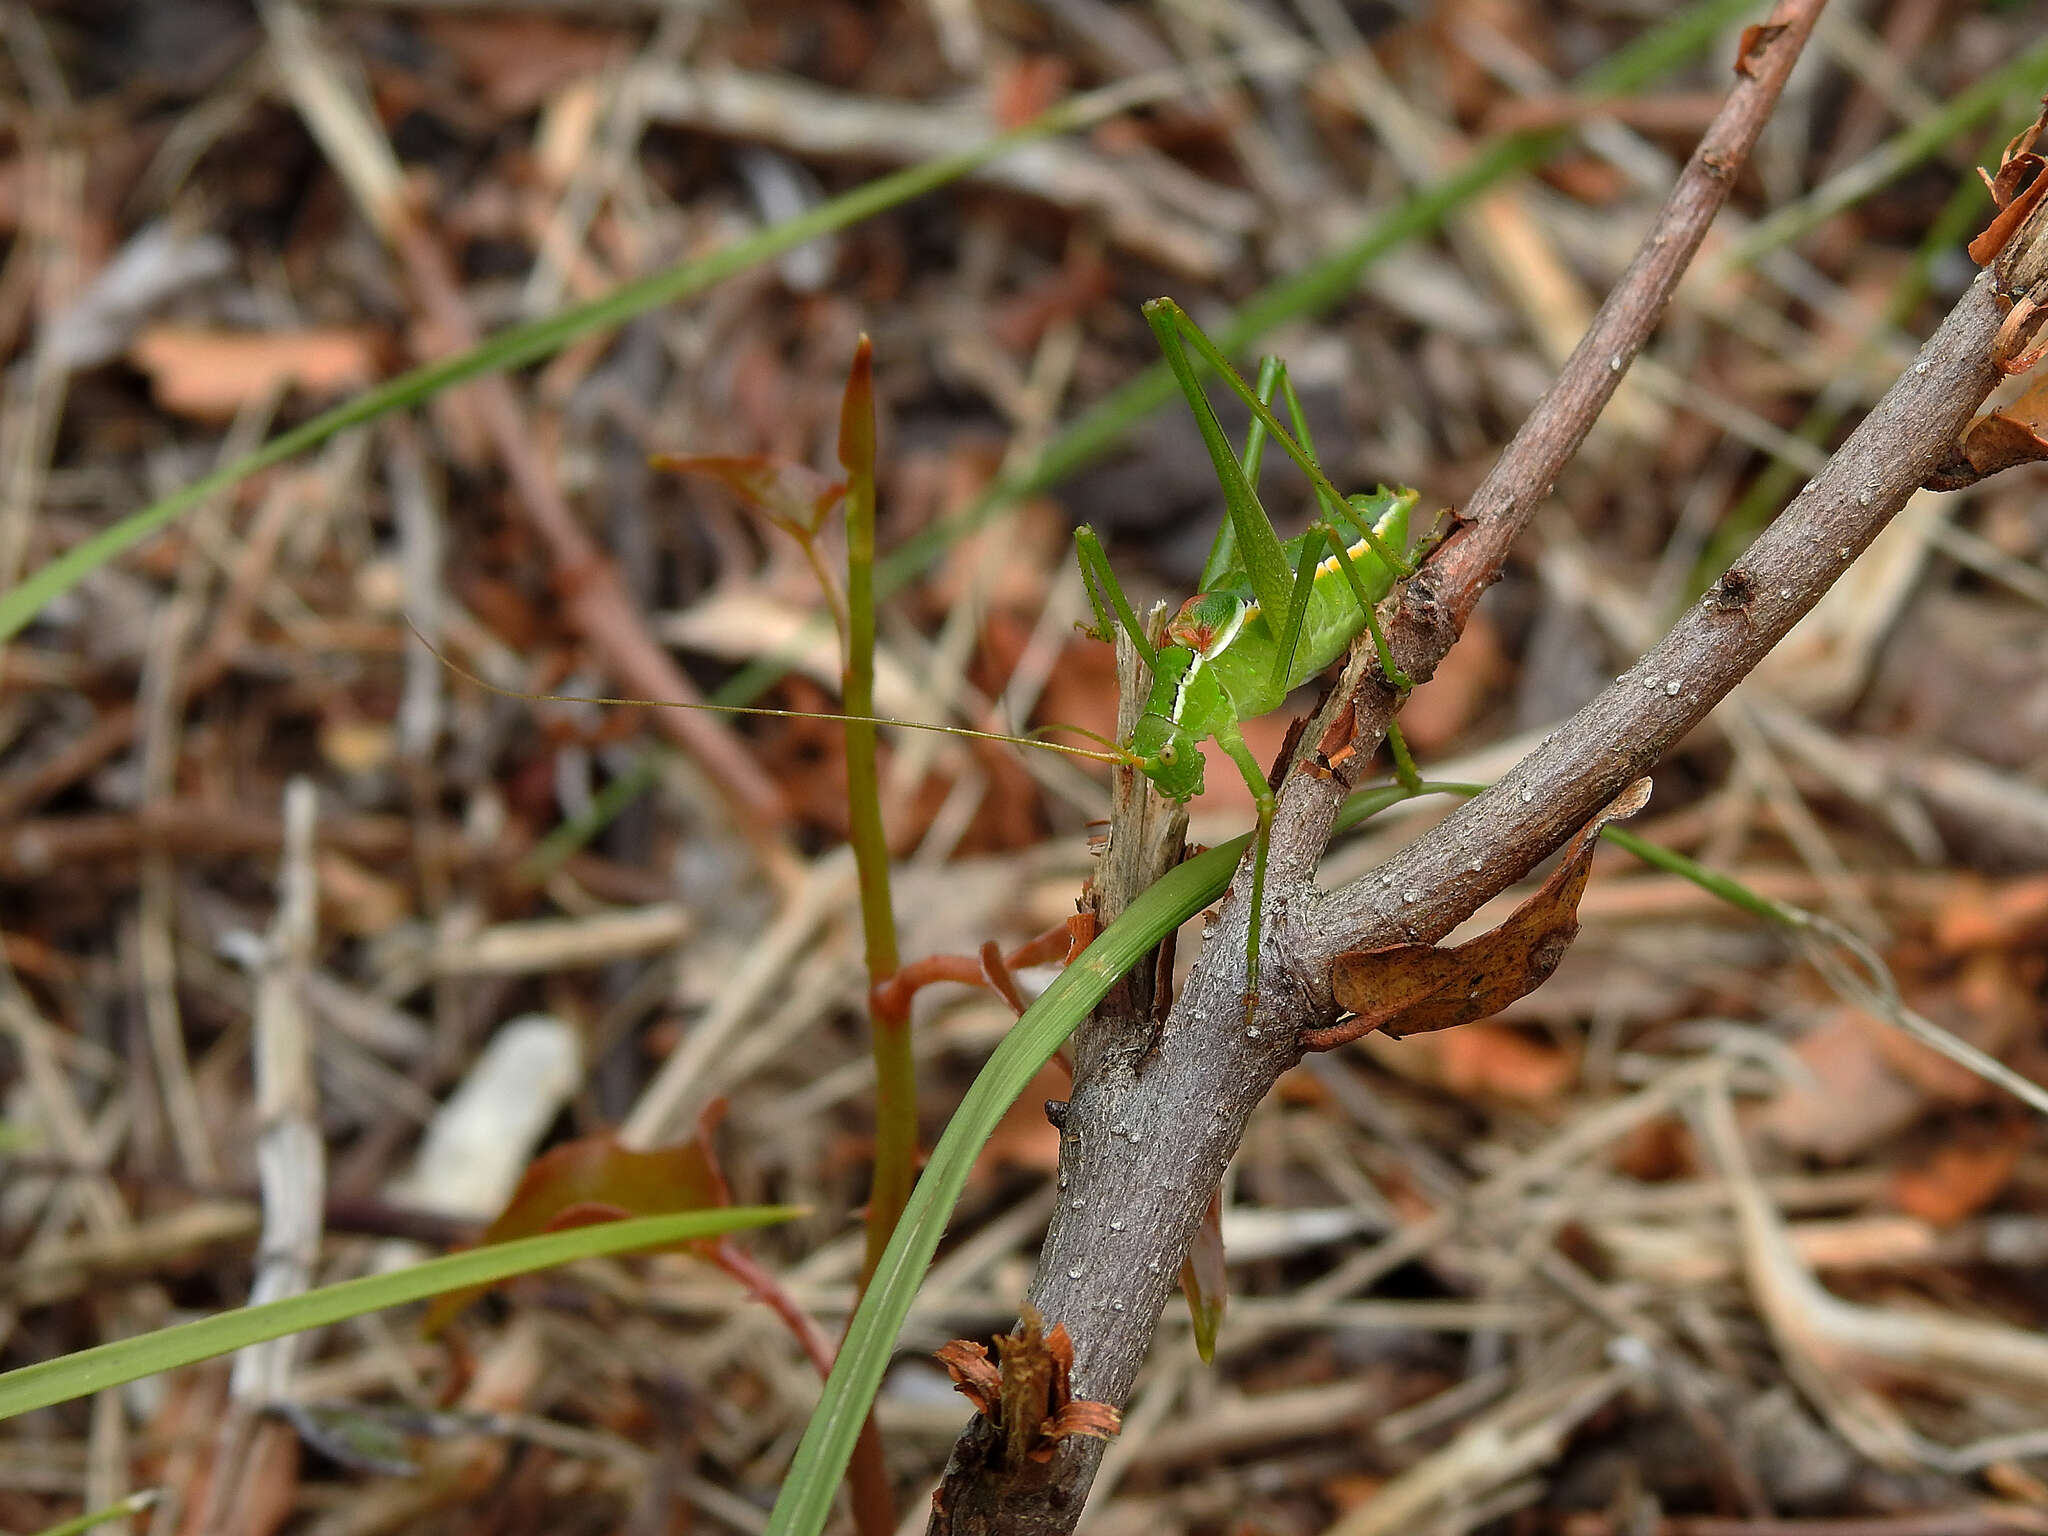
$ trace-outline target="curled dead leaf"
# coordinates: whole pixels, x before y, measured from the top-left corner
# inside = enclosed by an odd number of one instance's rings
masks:
[[[764,454],[744,455],[680,454],[661,453],[650,457],[650,467],[666,472],[701,475],[724,484],[749,508],[800,539],[817,534],[825,519],[844,497],[845,483],[832,480],[801,463]]]
[[[1455,948],[1411,944],[1343,953],[1333,963],[1331,977],[1334,999],[1354,1016],[1331,1026],[1304,1032],[1299,1039],[1305,1050],[1327,1050],[1376,1030],[1395,1038],[1449,1028],[1488,1017],[1532,991],[1551,975],[1578,932],[1577,911],[1601,828],[1640,810],[1650,797],[1650,780],[1636,780],[1575,835],[1551,876],[1498,927]]]
[[[2048,460],[2048,376],[2043,376],[2007,405],[1975,419],[1964,431],[1953,456],[1925,480],[1926,488],[1938,491],[1960,489],[2006,469]]]
[[[1979,171],[1998,211],[1990,224],[1967,248],[1972,261],[1981,266],[1990,264],[2048,191],[2048,176],[2042,175],[2048,161],[2033,148],[2048,125],[2048,97],[2044,97],[2042,114],[2004,146],[1999,171],[1994,175]]]
[[[998,1361],[991,1365],[986,1348],[970,1340],[952,1340],[935,1353],[960,1392],[1000,1429],[1006,1465],[1014,1472],[1028,1461],[1048,1461],[1058,1440],[1071,1436],[1109,1439],[1120,1429],[1120,1414],[1111,1405],[1072,1397],[1073,1344],[1063,1322],[1046,1331],[1037,1309],[1025,1302],[1016,1334],[996,1334]]]

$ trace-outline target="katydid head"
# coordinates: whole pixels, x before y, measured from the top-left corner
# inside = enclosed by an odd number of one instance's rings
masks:
[[[1204,785],[1204,760],[1197,738],[1187,727],[1165,715],[1149,711],[1140,716],[1128,745],[1137,766],[1163,796],[1182,803],[1201,795]]]

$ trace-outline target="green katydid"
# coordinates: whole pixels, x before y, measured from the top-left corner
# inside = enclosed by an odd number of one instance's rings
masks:
[[[1198,743],[1212,737],[1241,772],[1257,810],[1247,944],[1247,1017],[1256,1007],[1265,873],[1276,794],[1245,740],[1239,722],[1278,710],[1291,690],[1328,667],[1362,633],[1372,633],[1383,670],[1395,687],[1407,687],[1376,624],[1375,607],[1412,568],[1407,561],[1412,489],[1342,497],[1316,462],[1298,399],[1276,359],[1264,360],[1256,390],[1246,384],[1174,301],[1159,298],[1144,309],[1196,420],[1224,491],[1227,512],[1202,573],[1201,589],[1167,623],[1164,647],[1153,646],[1118,583],[1091,528],[1076,530],[1077,551],[1097,624],[1089,633],[1110,641],[1120,625],[1153,675],[1144,711],[1123,750],[1163,795],[1184,802],[1202,793],[1205,769]],[[1323,513],[1307,532],[1282,543],[1253,488],[1268,433],[1278,440],[1311,477]],[[1253,411],[1243,458],[1233,453],[1183,345],[1191,344]],[[1276,386],[1287,400],[1295,431],[1291,437],[1275,418],[1270,405]]]
[[[1204,567],[1200,590],[1168,621],[1163,647],[1148,639],[1091,528],[1076,529],[1077,556],[1097,623],[1087,632],[1109,642],[1121,626],[1152,674],[1148,699],[1132,735],[1107,754],[1046,741],[921,722],[891,722],[916,728],[1058,750],[1134,767],[1170,800],[1189,801],[1204,790],[1201,742],[1213,737],[1243,775],[1257,809],[1247,955],[1247,1014],[1255,1007],[1265,869],[1276,795],[1240,730],[1240,722],[1278,710],[1290,691],[1328,667],[1364,632],[1374,639],[1382,672],[1399,689],[1409,686],[1390,656],[1374,612],[1397,581],[1411,574],[1409,516],[1418,494],[1406,489],[1342,496],[1316,460],[1298,397],[1277,359],[1263,360],[1256,389],[1237,375],[1212,342],[1171,299],[1156,299],[1144,309],[1200,430],[1222,488],[1227,511]],[[1311,479],[1321,511],[1306,533],[1282,542],[1253,489],[1267,439],[1277,440]],[[1242,457],[1232,450],[1189,357],[1190,346],[1250,408],[1253,417]],[[775,474],[764,460],[699,457],[658,459],[668,467],[712,473],[755,501]],[[803,488],[804,516],[769,515],[807,545],[831,502],[805,470],[789,471]],[[788,715],[800,712],[708,704],[673,705],[741,714]],[[1285,401],[1294,431],[1282,426],[1271,407],[1276,393]],[[1404,783],[1415,776],[1397,737],[1393,741]],[[662,701],[598,699],[586,702],[657,703]],[[828,582],[836,619],[842,611]]]

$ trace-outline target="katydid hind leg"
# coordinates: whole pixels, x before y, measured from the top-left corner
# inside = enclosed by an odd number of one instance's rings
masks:
[[[1143,309],[1169,366],[1193,414],[1219,480],[1234,533],[1236,559],[1241,562],[1255,594],[1268,612],[1284,607],[1292,576],[1282,545],[1230,445],[1189,358],[1184,340],[1192,323],[1173,301],[1161,299],[1148,302]],[[1251,388],[1224,362],[1227,379],[1266,417],[1269,432],[1278,428],[1268,409],[1258,404]],[[1208,345],[1205,354],[1220,364],[1222,358]]]
[[[1217,533],[1201,573],[1198,590],[1205,592],[1215,590],[1238,564],[1235,520],[1227,516],[1219,521]],[[1257,415],[1252,415],[1240,463],[1247,484],[1256,493],[1268,433],[1264,423]],[[1256,388],[1259,398],[1270,405],[1276,389],[1284,386],[1285,364],[1276,356],[1268,354],[1262,358]]]
[[[1409,794],[1420,794],[1422,785],[1421,774],[1396,720],[1388,719],[1387,741],[1394,760],[1396,782]]]
[[[1399,692],[1405,693],[1413,687],[1413,681],[1396,663],[1384,631],[1378,620],[1376,606],[1368,604],[1364,610],[1366,625],[1374,646],[1376,659],[1382,674],[1390,685]]]
[[[1342,504],[1343,497],[1320,466],[1313,453],[1282,425],[1268,403],[1259,399],[1253,388],[1237,373],[1211,338],[1170,298],[1150,300],[1143,308],[1178,378],[1184,379],[1183,389],[1200,389],[1184,348],[1170,345],[1166,338],[1171,330],[1244,401],[1254,416],[1309,477],[1320,500]],[[1404,559],[1368,528],[1366,538],[1397,573],[1404,577],[1411,572]],[[1257,577],[1246,564],[1264,604],[1272,601],[1258,587]]]

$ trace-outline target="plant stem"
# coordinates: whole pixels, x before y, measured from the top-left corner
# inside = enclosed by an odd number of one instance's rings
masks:
[[[849,834],[856,861],[870,995],[871,1046],[877,1074],[875,1167],[866,1217],[866,1248],[860,1284],[865,1288],[908,1199],[917,1155],[916,1086],[907,1012],[879,1006],[872,994],[900,970],[900,957],[891,896],[888,843],[882,817],[878,769],[878,731],[874,719],[875,594],[874,589],[876,484],[871,342],[864,334],[859,341],[842,408],[838,457],[849,475],[844,503],[848,552],[845,712],[849,717],[844,726],[847,755]]]

